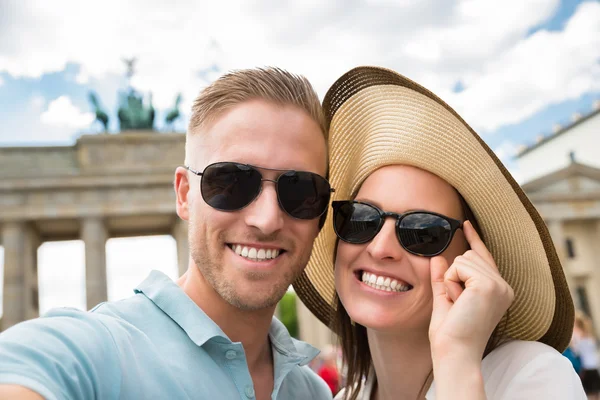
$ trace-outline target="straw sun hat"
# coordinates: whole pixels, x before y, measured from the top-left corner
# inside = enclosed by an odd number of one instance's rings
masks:
[[[335,189],[334,200],[352,199],[364,181],[376,169],[389,164],[404,164],[418,167],[441,177],[458,190],[470,206],[480,226],[484,242],[492,254],[503,277],[514,289],[515,299],[509,310],[505,333],[513,339],[542,341],[562,352],[570,342],[574,317],[574,307],[560,262],[545,224],[522,190],[492,151],[455,111],[430,91],[393,71],[374,67],[359,67],[349,71],[336,81],[326,95],[323,104],[329,128],[330,182]],[[334,266],[333,261],[336,238],[332,225],[332,212],[329,212],[324,226],[316,240],[309,264],[303,274],[293,285],[303,303],[325,324],[332,327],[335,310]]]

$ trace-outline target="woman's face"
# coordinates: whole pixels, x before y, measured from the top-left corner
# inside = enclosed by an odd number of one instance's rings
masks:
[[[406,251],[400,244],[396,235],[394,218],[387,218],[381,230],[373,240],[364,244],[351,244],[338,240],[335,268],[335,277],[336,289],[341,301],[352,320],[372,330],[396,332],[415,329],[427,331],[432,311],[432,294],[430,276],[430,264],[431,258],[414,255]],[[404,213],[415,210],[423,210],[435,212],[459,220],[464,220],[463,213],[458,195],[454,188],[437,176],[415,167],[400,165],[393,165],[378,169],[365,180],[355,200],[372,204],[387,212]],[[464,253],[469,247],[460,228],[455,234],[449,246],[442,254],[450,266],[455,257]],[[372,287],[362,282],[362,275],[365,271],[385,279],[396,280],[402,291],[386,291]]]

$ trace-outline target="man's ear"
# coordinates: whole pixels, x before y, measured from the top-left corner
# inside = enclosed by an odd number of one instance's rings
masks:
[[[174,184],[174,188],[176,196],[176,211],[178,216],[183,220],[188,221],[189,219],[189,205],[190,197],[189,199],[190,188],[188,172],[185,168],[181,167],[177,167],[175,173]]]

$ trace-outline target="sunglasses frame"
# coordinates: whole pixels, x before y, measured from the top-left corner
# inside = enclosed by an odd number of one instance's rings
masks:
[[[262,182],[268,181],[269,182],[274,182],[279,206],[286,214],[295,219],[302,220],[312,220],[320,217],[327,212],[328,206],[324,207],[323,211],[319,214],[311,218],[299,218],[292,215],[286,210],[282,204],[278,186],[279,179],[285,174],[291,172],[301,172],[317,176],[325,181],[329,187],[329,198],[327,202],[329,204],[331,197],[331,193],[335,192],[335,190],[327,179],[316,173],[308,171],[301,171],[286,169],[276,169],[256,166],[249,164],[240,163],[231,161],[222,161],[212,163],[206,166],[202,172],[195,170],[188,166],[184,165],[184,168],[194,174],[202,178],[207,169],[218,164],[232,164],[239,166],[247,167],[253,169],[258,172],[261,178],[261,183],[256,194],[251,199],[248,203],[241,207],[234,209],[226,209],[214,207],[206,201],[202,188],[202,183],[200,186],[201,194],[204,201],[211,207],[217,210],[225,212],[233,212],[241,210],[247,207],[255,201],[260,196],[263,187]],[[280,172],[276,180],[264,178],[264,177],[260,170]]]
[[[462,229],[464,221],[457,220],[438,213],[424,210],[416,210],[403,213],[386,212],[372,204],[364,202],[350,200],[332,201],[332,207],[334,212],[332,222],[335,233],[338,238],[346,243],[355,244],[363,244],[372,241],[378,235],[382,228],[386,218],[391,217],[396,218],[395,229],[396,236],[402,248],[411,254],[423,257],[434,257],[441,254],[447,249],[451,242],[455,233],[458,229]],[[451,227],[449,239],[443,248],[439,251],[433,254],[424,254],[413,251],[407,248],[402,242],[400,235],[400,223],[405,217],[415,214],[427,214],[439,217],[447,221]],[[378,225],[372,237],[368,239],[355,241],[343,239],[338,232],[335,222],[338,211],[342,206],[348,204],[358,204],[367,206],[375,210],[379,215],[379,220]]]

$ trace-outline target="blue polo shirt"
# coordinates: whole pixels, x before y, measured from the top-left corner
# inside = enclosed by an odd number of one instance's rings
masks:
[[[43,317],[18,324],[0,334],[0,383],[21,385],[37,392],[47,399],[228,399],[252,400],[255,395],[242,344],[232,342],[216,324],[167,276],[154,270],[135,291],[135,295],[129,299],[101,304],[89,312],[65,308],[53,310]],[[310,345],[292,338],[282,323],[274,317],[269,332],[274,362],[274,386],[271,399],[332,399],[330,388],[306,365],[319,352]]]

